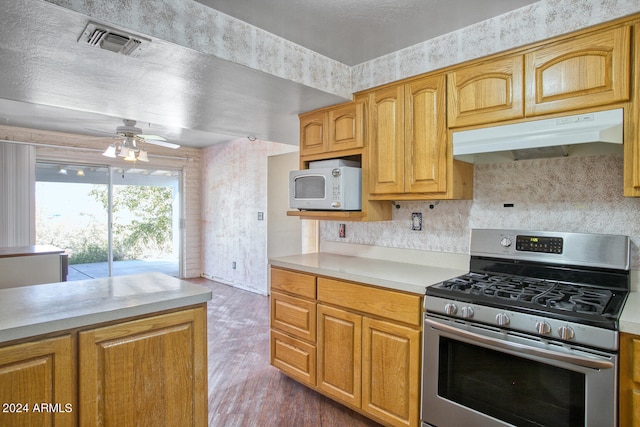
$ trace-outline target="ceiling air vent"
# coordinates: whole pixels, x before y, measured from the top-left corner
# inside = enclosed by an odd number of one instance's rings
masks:
[[[78,40],[79,43],[84,43],[90,46],[129,56],[136,56],[141,52],[143,48],[150,40],[136,35],[130,34],[121,30],[117,30],[100,24],[89,22]]]

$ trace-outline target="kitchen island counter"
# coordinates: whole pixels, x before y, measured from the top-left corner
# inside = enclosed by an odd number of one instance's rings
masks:
[[[135,275],[67,282],[64,282],[0,289],[0,343],[77,328],[204,303],[211,299],[211,291],[204,287],[186,282],[161,273],[147,273]]]
[[[321,252],[307,254],[295,255],[269,259],[271,266],[289,269],[356,282],[418,294],[424,294],[427,286],[461,275],[466,274],[468,270],[423,265],[393,261]]]

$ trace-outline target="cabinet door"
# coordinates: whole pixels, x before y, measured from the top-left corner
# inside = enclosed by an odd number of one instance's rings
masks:
[[[629,25],[563,42],[526,54],[525,59],[526,105],[526,115],[535,115],[573,110],[614,103],[628,100],[630,96],[630,39],[631,31]]]
[[[636,426],[640,425],[640,336],[624,333],[620,333],[620,368],[619,391],[619,426]]]
[[[419,426],[420,378],[420,331],[390,323],[365,317],[363,321],[363,374],[362,409],[380,419],[393,426]]]
[[[364,131],[363,127],[364,121],[364,107],[363,103],[351,102],[329,110],[328,115],[328,150],[332,152],[363,147],[364,143]]]
[[[404,193],[433,193],[446,191],[447,151],[445,76],[442,75],[419,80],[406,85],[405,90],[405,130],[404,135],[405,149]]]
[[[624,123],[625,123],[624,134],[624,196],[629,197],[640,197],[640,120],[637,119],[640,117],[640,74],[637,70],[633,75],[633,100],[631,104],[631,108],[625,108]],[[635,47],[640,46],[640,24],[636,24],[633,31],[634,35],[633,43]],[[634,54],[634,63],[633,68],[640,71],[640,54]]]
[[[370,192],[375,194],[400,193],[404,192],[404,162],[405,156],[404,133],[404,86],[400,85],[379,90],[373,93],[371,97],[370,141]]]
[[[271,351],[270,360],[272,365],[296,380],[304,384],[315,386],[316,382],[316,347],[301,340],[296,339],[272,329],[270,336]]]
[[[276,292],[272,292],[271,297],[271,311],[270,315],[271,321],[271,327],[287,333],[310,342],[315,343],[316,339],[316,305],[315,301],[309,301]]]
[[[339,401],[348,403],[360,408],[361,396],[361,349],[362,317],[346,311],[318,304],[318,388]]]
[[[524,117],[523,78],[523,56],[519,55],[515,57],[494,60],[490,62],[459,69],[448,74],[448,111],[448,124],[449,128],[496,122]]]
[[[300,156],[319,154],[326,152],[328,148],[327,130],[328,124],[326,111],[322,111],[320,112],[313,112],[301,115],[300,116]]]
[[[64,336],[0,348],[0,405],[0,426],[6,427],[21,426],[76,426],[78,411],[75,393],[75,365],[74,348],[71,336]]]
[[[132,425],[203,426],[207,424],[207,405],[208,401],[207,378],[206,313],[204,306],[182,311],[145,318],[81,332],[79,336],[79,376],[80,426],[98,425],[117,426]]]

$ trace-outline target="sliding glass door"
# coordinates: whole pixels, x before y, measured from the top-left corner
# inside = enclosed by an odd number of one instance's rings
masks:
[[[69,256],[69,280],[74,280],[157,271],[179,277],[181,245],[180,212],[181,175],[179,171],[132,168],[123,169],[97,165],[80,165],[38,162],[36,166],[36,244],[49,244],[65,249]]]

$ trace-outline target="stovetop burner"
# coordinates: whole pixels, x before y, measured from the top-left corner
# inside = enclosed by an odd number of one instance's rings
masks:
[[[618,329],[618,320],[629,291],[629,238],[625,236],[554,232],[540,232],[509,230],[473,230],[471,235],[470,248],[470,273],[427,287],[425,306],[438,313],[472,322],[494,324],[499,321],[499,327],[512,328],[518,319],[504,320],[494,319],[494,310],[503,310],[519,314],[513,315],[519,319],[527,318],[525,325],[551,321],[587,325],[614,331]],[[433,304],[431,297],[439,301]]]
[[[587,314],[591,313],[602,315],[609,302],[614,294],[610,290],[586,287],[579,284],[574,284],[527,277],[478,273],[471,272],[466,275],[457,277],[434,286],[455,293],[486,298],[493,298],[506,304],[510,302],[527,304],[543,308],[549,308]]]

